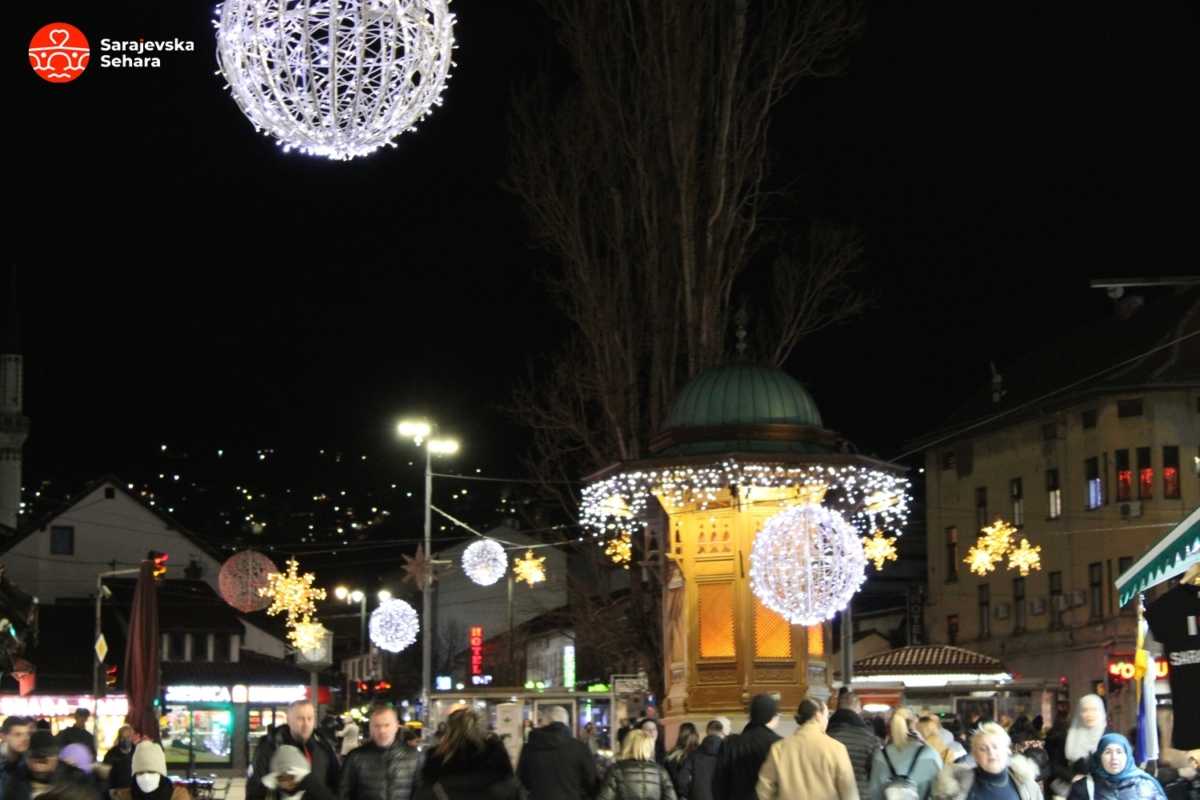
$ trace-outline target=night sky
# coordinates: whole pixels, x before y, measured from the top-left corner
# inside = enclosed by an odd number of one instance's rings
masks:
[[[66,485],[110,472],[125,475],[157,471],[161,444],[190,453],[274,448],[299,471],[320,447],[370,457],[375,484],[416,475],[391,429],[399,414],[425,411],[463,439],[467,449],[456,468],[511,476],[527,437],[501,410],[531,358],[553,350],[566,328],[546,299],[537,275],[549,258],[532,248],[522,208],[501,186],[510,149],[505,120],[512,92],[544,67],[562,69],[552,26],[536,2],[456,0],[458,65],[440,110],[394,148],[348,164],[283,154],[245,120],[215,74],[210,4],[164,0],[50,1],[13,6],[9,37],[17,99],[10,116],[13,207],[8,238],[19,268],[27,412],[34,426],[26,448],[27,477]],[[803,85],[783,105],[773,125],[773,187],[788,190],[775,213],[787,221],[819,216],[861,226],[867,238],[867,268],[859,280],[875,301],[865,316],[801,344],[787,369],[811,388],[828,424],[867,451],[889,458],[989,381],[988,360],[1000,366],[1053,339],[1057,330],[1111,314],[1109,301],[1086,281],[1099,276],[1178,274],[1195,269],[1197,25],[1189,3],[1163,2],[1132,7],[1033,3],[873,3],[844,78]],[[196,53],[167,54],[161,70],[89,70],[71,85],[49,85],[23,65],[22,49],[39,26],[58,19],[80,26],[96,48],[101,37],[195,39]]]

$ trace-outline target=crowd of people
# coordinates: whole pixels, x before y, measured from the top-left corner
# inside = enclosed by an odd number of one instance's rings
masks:
[[[781,715],[775,698],[756,695],[748,706],[749,723],[736,734],[725,717],[713,718],[700,730],[694,723],[681,724],[674,747],[667,749],[660,721],[652,714],[620,726],[613,760],[602,759],[595,730],[589,725],[574,737],[567,708],[543,706],[514,767],[505,743],[487,728],[485,716],[471,706],[455,709],[423,748],[415,731],[401,725],[396,709],[386,703],[370,707],[366,741],[355,723],[318,728],[313,704],[301,700],[290,705],[286,722],[259,740],[246,786],[246,800],[1052,800],[1200,800],[1199,752],[1189,753],[1190,761],[1158,771],[1170,789],[1138,766],[1128,738],[1109,729],[1102,699],[1092,694],[1081,699],[1073,719],[1043,731],[1040,718],[992,721],[973,716],[952,732],[937,715],[896,708],[889,715],[865,717],[855,693],[844,691],[830,703],[805,698],[794,712],[795,732],[785,738],[776,733]],[[55,736],[32,720],[9,716],[0,728],[0,800],[187,800],[187,788],[171,783],[160,744],[140,740],[125,726],[101,763],[96,763],[95,741],[86,730],[87,712],[80,709],[74,725]]]

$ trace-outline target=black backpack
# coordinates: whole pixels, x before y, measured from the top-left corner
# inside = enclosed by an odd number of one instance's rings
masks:
[[[909,777],[914,769],[919,758],[926,745],[919,744],[913,757],[910,762],[908,770],[904,775],[898,775],[887,752],[886,747],[882,748],[882,753],[892,775],[891,779],[883,783],[882,792],[884,800],[925,800],[920,794],[916,783]]]

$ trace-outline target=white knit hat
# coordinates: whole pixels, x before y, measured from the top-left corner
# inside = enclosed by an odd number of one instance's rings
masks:
[[[134,775],[145,772],[153,772],[167,777],[167,770],[165,756],[160,745],[151,741],[144,741],[137,744],[133,754],[131,771]]]

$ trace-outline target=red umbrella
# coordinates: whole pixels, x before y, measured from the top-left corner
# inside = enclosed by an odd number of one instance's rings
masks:
[[[144,560],[141,565],[133,600],[125,662],[125,686],[129,709],[127,721],[141,736],[155,741],[159,739],[159,716],[154,704],[159,692],[160,656],[161,651],[158,618],[157,588],[154,576],[154,561]]]

